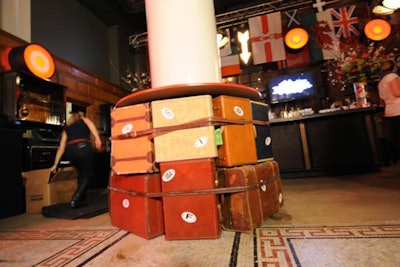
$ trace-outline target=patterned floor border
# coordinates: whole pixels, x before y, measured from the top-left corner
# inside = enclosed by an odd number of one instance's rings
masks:
[[[72,245],[65,247],[56,253],[43,260],[36,262],[30,262],[31,266],[78,266],[82,265],[123,238],[130,233],[125,232],[127,231],[116,229],[101,229],[97,230],[66,230],[44,231],[32,231],[0,232],[0,241],[16,241],[39,240],[68,240],[73,241]]]
[[[324,227],[268,227],[255,229],[252,234],[242,233],[231,233],[235,236],[230,236],[231,243],[230,267],[239,266],[266,266],[270,267],[293,266],[302,266],[299,258],[299,254],[294,243],[299,240],[326,240],[351,239],[353,240],[377,238],[400,238],[400,225],[387,225],[383,226],[346,226]],[[96,230],[72,230],[0,232],[0,242],[7,241],[52,240],[52,241],[63,240],[67,240],[72,241],[70,245],[64,247],[47,258],[39,260],[31,259],[28,266],[82,266],[90,262],[124,238],[131,234],[121,229],[98,229]]]
[[[257,240],[254,245],[254,254],[255,252],[254,266],[301,266],[295,249],[292,244],[292,240],[303,239],[328,239],[349,238],[353,239],[366,238],[374,238],[393,237],[400,238],[400,225],[387,225],[383,226],[347,226],[325,227],[277,227],[257,228],[253,233]]]

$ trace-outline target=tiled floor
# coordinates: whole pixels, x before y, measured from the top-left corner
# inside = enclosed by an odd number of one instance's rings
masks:
[[[347,262],[346,266],[365,266],[368,262],[376,264],[382,258],[388,260],[383,266],[394,266],[400,262],[396,252],[400,238],[398,234],[400,222],[400,164],[384,168],[378,173],[329,177],[316,177],[283,179],[282,186],[285,202],[284,206],[276,218],[267,220],[256,235],[268,235],[265,233],[286,233],[291,243],[287,244],[292,250],[291,259],[292,265],[303,266],[343,266],[342,258]],[[118,235],[125,237],[117,245],[102,251],[102,257],[98,257],[86,265],[95,266],[101,262],[105,266],[117,266],[116,259],[122,261],[127,266],[139,266],[134,264],[127,264],[127,260],[136,260],[137,263],[144,258],[148,258],[149,262],[157,263],[152,252],[152,247],[159,249],[158,256],[162,252],[163,262],[172,262],[176,259],[187,258],[187,252],[183,250],[190,244],[189,249],[196,255],[206,255],[224,258],[217,254],[215,249],[206,249],[214,245],[219,246],[219,251],[230,254],[232,237],[231,233],[223,233],[220,240],[204,241],[192,243],[185,243],[178,241],[164,241],[163,236],[151,241],[118,232]],[[69,220],[45,218],[38,214],[24,214],[0,220],[0,231],[11,231],[49,233],[59,230],[65,235],[67,230],[87,230],[92,232],[98,230],[119,230],[110,224],[110,219],[108,213],[89,219]],[[371,226],[370,231],[381,231],[392,227],[396,228],[396,235],[390,239],[386,238],[360,239],[352,240],[344,238],[320,239],[296,239],[293,230],[310,233],[313,229],[319,231],[332,231],[336,233],[342,227],[353,226],[362,227],[356,233],[361,236],[365,231],[364,226]],[[254,242],[250,239],[244,242],[250,236],[242,237],[241,246],[253,246]],[[239,260],[236,266],[254,266],[254,262],[243,263]],[[0,266],[19,266],[18,264],[4,263],[0,257]],[[347,246],[352,249],[352,256],[342,246]],[[259,257],[259,266],[268,266]],[[220,247],[224,240],[229,244],[224,248]],[[368,257],[362,261],[356,258],[362,256]],[[157,266],[174,266],[170,264],[160,264]],[[288,266],[285,264],[277,264],[273,266]],[[260,237],[258,243],[260,248],[262,241]],[[245,253],[252,254],[252,248]],[[374,249],[367,252],[368,247]],[[325,251],[329,257],[324,256]],[[187,266],[200,266],[188,264]],[[349,263],[349,258],[354,260]],[[42,251],[48,251],[44,247]],[[328,226],[330,230],[323,227]]]

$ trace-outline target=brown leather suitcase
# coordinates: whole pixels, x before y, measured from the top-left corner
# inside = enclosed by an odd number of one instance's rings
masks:
[[[254,170],[259,181],[263,181],[271,177],[275,177],[274,181],[265,185],[260,187],[261,199],[264,220],[266,219],[275,213],[284,205],[279,167],[277,161],[269,160],[269,161],[253,165]]]
[[[164,222],[165,228],[165,240],[184,239],[210,239],[219,237],[221,230],[217,205],[217,196],[214,194],[196,194],[195,190],[210,189],[215,189],[216,173],[214,159],[198,159],[192,160],[169,162],[164,162],[160,163],[160,167],[162,180],[162,192],[193,191],[194,195],[168,196],[163,197]]]
[[[257,163],[257,157],[255,141],[255,131],[253,125],[250,123],[239,125],[229,125],[221,126],[220,128],[222,136],[222,144],[218,146],[218,157],[216,161],[218,167],[230,167]],[[250,122],[252,120],[251,108],[249,99],[229,96],[222,95],[213,99],[214,111],[214,116],[237,121],[246,121]]]
[[[235,193],[221,194],[220,197],[222,228],[226,230],[245,232],[251,231],[261,225],[269,216],[278,211],[283,204],[278,165],[276,161],[267,161],[262,163],[231,168],[220,168],[217,173],[219,187],[228,187],[249,186],[257,184],[261,184],[261,186],[242,192]],[[262,181],[266,182],[263,185]]]
[[[110,190],[109,199],[110,204],[109,208],[112,225],[125,230],[142,237],[148,239],[155,237],[164,233],[163,220],[162,198],[151,198],[139,194],[141,193],[150,193],[161,192],[160,173],[155,173],[153,174],[119,175],[114,175],[110,177],[109,186]],[[139,195],[132,195],[132,192],[138,192]]]
[[[152,129],[152,123],[150,106],[149,102],[148,103],[140,104],[116,108],[112,110],[111,115],[111,165],[113,173],[119,175],[125,174],[148,173],[158,172],[158,168],[155,163],[154,148],[153,141],[146,136],[123,138],[117,138],[119,137],[133,131],[140,131],[150,129]]]
[[[268,160],[273,159],[272,142],[270,130],[270,126],[268,124],[266,125],[258,124],[255,122],[254,127],[255,127],[256,139],[255,138],[257,155],[258,162],[260,162]],[[268,123],[269,119],[268,118],[269,109],[269,105],[265,103],[250,100],[251,105],[252,119],[255,121],[265,122]]]
[[[214,126],[205,126],[203,127],[196,127],[185,129],[180,129],[157,135],[154,138],[156,162],[163,162],[217,157],[217,149],[214,130]],[[154,128],[158,129],[163,127],[174,126],[203,119],[211,118],[213,115],[212,96],[208,95],[195,96],[176,98],[172,99],[158,100],[151,102],[153,118],[153,124]]]

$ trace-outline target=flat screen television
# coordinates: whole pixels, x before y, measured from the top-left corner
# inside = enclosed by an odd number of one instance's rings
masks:
[[[269,85],[270,103],[278,103],[285,102],[302,99],[313,97],[315,93],[315,84],[312,71],[302,71],[304,72],[299,72],[288,74],[278,76],[269,78],[268,85]]]

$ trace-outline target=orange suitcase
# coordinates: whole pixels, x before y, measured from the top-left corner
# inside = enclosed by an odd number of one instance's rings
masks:
[[[218,170],[218,179],[219,187],[226,187],[249,186],[265,181],[269,179],[273,179],[271,182],[256,188],[242,192],[223,194],[220,197],[222,227],[226,230],[245,232],[251,231],[260,226],[269,216],[278,211],[283,204],[283,200],[279,172],[279,168],[277,162],[272,160],[252,165],[247,165],[231,168],[222,168]]]
[[[252,123],[246,123],[248,124],[236,125],[226,125],[220,127],[222,136],[222,144],[218,146],[218,157],[216,161],[218,167],[230,167],[257,163],[257,157],[255,141],[255,131]],[[222,95],[213,99],[214,110],[214,116],[239,121],[251,121],[252,119],[250,100],[248,99]]]
[[[258,162],[260,162],[268,160],[273,159],[272,142],[270,130],[270,125],[259,125],[255,124],[256,136],[255,143],[256,141],[256,146],[257,156]],[[268,123],[268,119],[269,105],[265,103],[250,100],[250,104],[251,102],[252,119],[256,121],[266,122]]]
[[[161,192],[160,173],[156,173],[153,174],[119,175],[121,176],[114,175],[110,177],[110,191],[109,195],[110,203],[109,211],[110,209],[111,224],[115,226],[147,239],[150,239],[164,233],[162,202],[161,198],[151,198],[138,195],[134,196],[128,192],[150,193]]]
[[[157,135],[154,138],[156,162],[163,162],[203,158],[212,158],[217,156],[217,148],[215,138],[214,126],[207,126],[203,127],[197,127],[186,129],[181,129]],[[212,99],[210,95],[202,95],[200,96],[195,96],[161,100],[151,102],[152,113],[153,117],[153,127],[156,128],[177,125],[213,117]]]
[[[165,228],[165,238],[168,240],[181,239],[204,239],[219,238],[221,230],[217,205],[217,196],[214,194],[193,194],[195,195],[171,196],[167,196],[163,197],[164,222]],[[162,192],[171,192],[185,190],[215,189],[216,172],[214,159],[197,159],[193,160],[160,163],[160,167],[162,180]]]
[[[111,165],[113,173],[119,175],[125,174],[146,173],[158,172],[158,168],[155,163],[154,148],[153,141],[146,136],[117,139],[121,135],[126,134],[132,131],[138,131],[152,129],[152,125],[150,104],[148,103],[116,108],[111,111]]]

